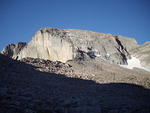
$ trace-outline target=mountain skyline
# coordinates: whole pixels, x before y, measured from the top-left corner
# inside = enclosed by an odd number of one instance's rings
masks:
[[[119,0],[90,0],[86,1],[84,0],[80,1],[78,0],[74,1],[70,0],[54,0],[56,1],[48,0],[25,0],[27,1],[21,0],[12,0],[14,1],[6,0],[0,0],[0,28],[1,39],[0,48],[1,49],[10,43],[16,43],[21,41],[28,42],[37,30],[41,28],[48,27],[52,27],[64,29],[79,29],[88,30],[96,32],[109,33],[116,35],[120,35],[135,38],[138,42],[140,44],[144,43],[145,41],[149,41],[150,33],[149,35],[150,29],[150,21],[149,23],[150,18],[149,7],[150,3],[149,0],[125,0],[127,1]]]

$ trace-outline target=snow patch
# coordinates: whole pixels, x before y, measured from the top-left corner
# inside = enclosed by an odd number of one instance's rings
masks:
[[[99,54],[95,54],[96,57],[101,57],[101,55]]]
[[[105,55],[108,57],[110,57],[110,54],[108,53]]]
[[[133,67],[143,69],[149,71],[149,70],[143,67],[142,67],[141,63],[139,59],[133,56],[130,57],[132,58],[127,60],[128,65],[119,65],[122,67],[130,69],[131,69],[135,68]]]

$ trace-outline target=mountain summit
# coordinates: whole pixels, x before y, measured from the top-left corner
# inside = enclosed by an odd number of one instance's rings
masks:
[[[54,28],[48,27],[50,28],[45,28],[38,30],[34,36],[33,36],[31,41],[27,44],[23,43],[19,43],[15,45],[9,45],[4,48],[2,52],[2,53],[15,59],[20,59],[28,57],[45,59],[46,60],[58,61],[65,62],[69,60],[80,59],[80,60],[95,59],[101,59],[106,60],[111,63],[122,65],[126,65],[127,68],[130,62],[128,62],[133,56],[137,56],[141,61],[139,63],[143,66],[138,66],[148,70],[150,67],[149,62],[147,65],[147,60],[150,56],[149,54],[146,54],[146,60],[144,56],[141,58],[139,54],[141,54],[141,53],[137,51],[141,48],[144,52],[144,47],[148,46],[142,46],[138,45],[135,39],[122,36],[118,36],[110,34],[107,34],[89,31],[85,30],[69,29],[60,29]],[[146,43],[146,45],[150,45],[149,43]],[[146,51],[150,50],[148,47],[147,49]]]

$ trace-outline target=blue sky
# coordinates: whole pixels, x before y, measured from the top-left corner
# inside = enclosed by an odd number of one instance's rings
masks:
[[[41,28],[46,27],[66,28],[79,29],[91,30],[96,32],[100,32],[109,33],[117,35],[121,35],[135,38],[140,44],[144,43],[146,41],[150,41],[150,0],[0,0],[0,50],[6,45],[10,43],[16,43],[20,41],[24,41],[26,42],[30,41],[35,32]]]

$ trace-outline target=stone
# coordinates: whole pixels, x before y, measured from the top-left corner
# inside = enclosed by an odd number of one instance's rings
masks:
[[[22,49],[27,45],[25,42],[20,42],[16,44],[10,44],[5,47],[2,51],[1,53],[9,57],[13,58],[17,58],[17,56]]]
[[[0,54],[0,67],[4,67],[8,70],[4,71],[0,69],[0,113],[52,113],[87,113],[122,113],[128,113],[135,112],[139,113],[143,112],[145,113],[149,113],[150,109],[150,87],[149,82],[150,78],[149,73],[141,72],[136,72],[135,70],[131,70],[125,69],[115,64],[111,64],[104,60],[100,63],[93,59],[89,62],[88,60],[74,61],[74,63],[69,64],[63,63],[59,61],[54,61],[46,60],[38,58],[24,58],[21,60],[14,60],[4,55]],[[73,70],[69,75],[68,70]],[[10,64],[11,62],[11,66],[7,66]],[[103,67],[103,70],[99,69]],[[92,80],[90,79],[92,75]],[[51,70],[55,70],[52,72]]]
[[[99,33],[90,31],[83,30],[69,29],[46,28],[44,28],[37,31],[37,32],[33,37],[31,41],[27,44],[27,46],[22,49],[17,55],[15,54],[10,55],[14,58],[18,57],[19,61],[20,59],[28,57],[45,59],[48,60],[66,62],[66,61],[75,59],[79,55],[81,51],[85,54],[82,55],[86,57],[83,58],[86,58],[91,57],[89,58],[94,59],[97,57],[104,59],[117,64],[127,64],[127,59],[130,58],[130,54],[128,51],[138,46],[136,40],[135,40],[131,38],[121,36],[117,36],[110,34]]]

